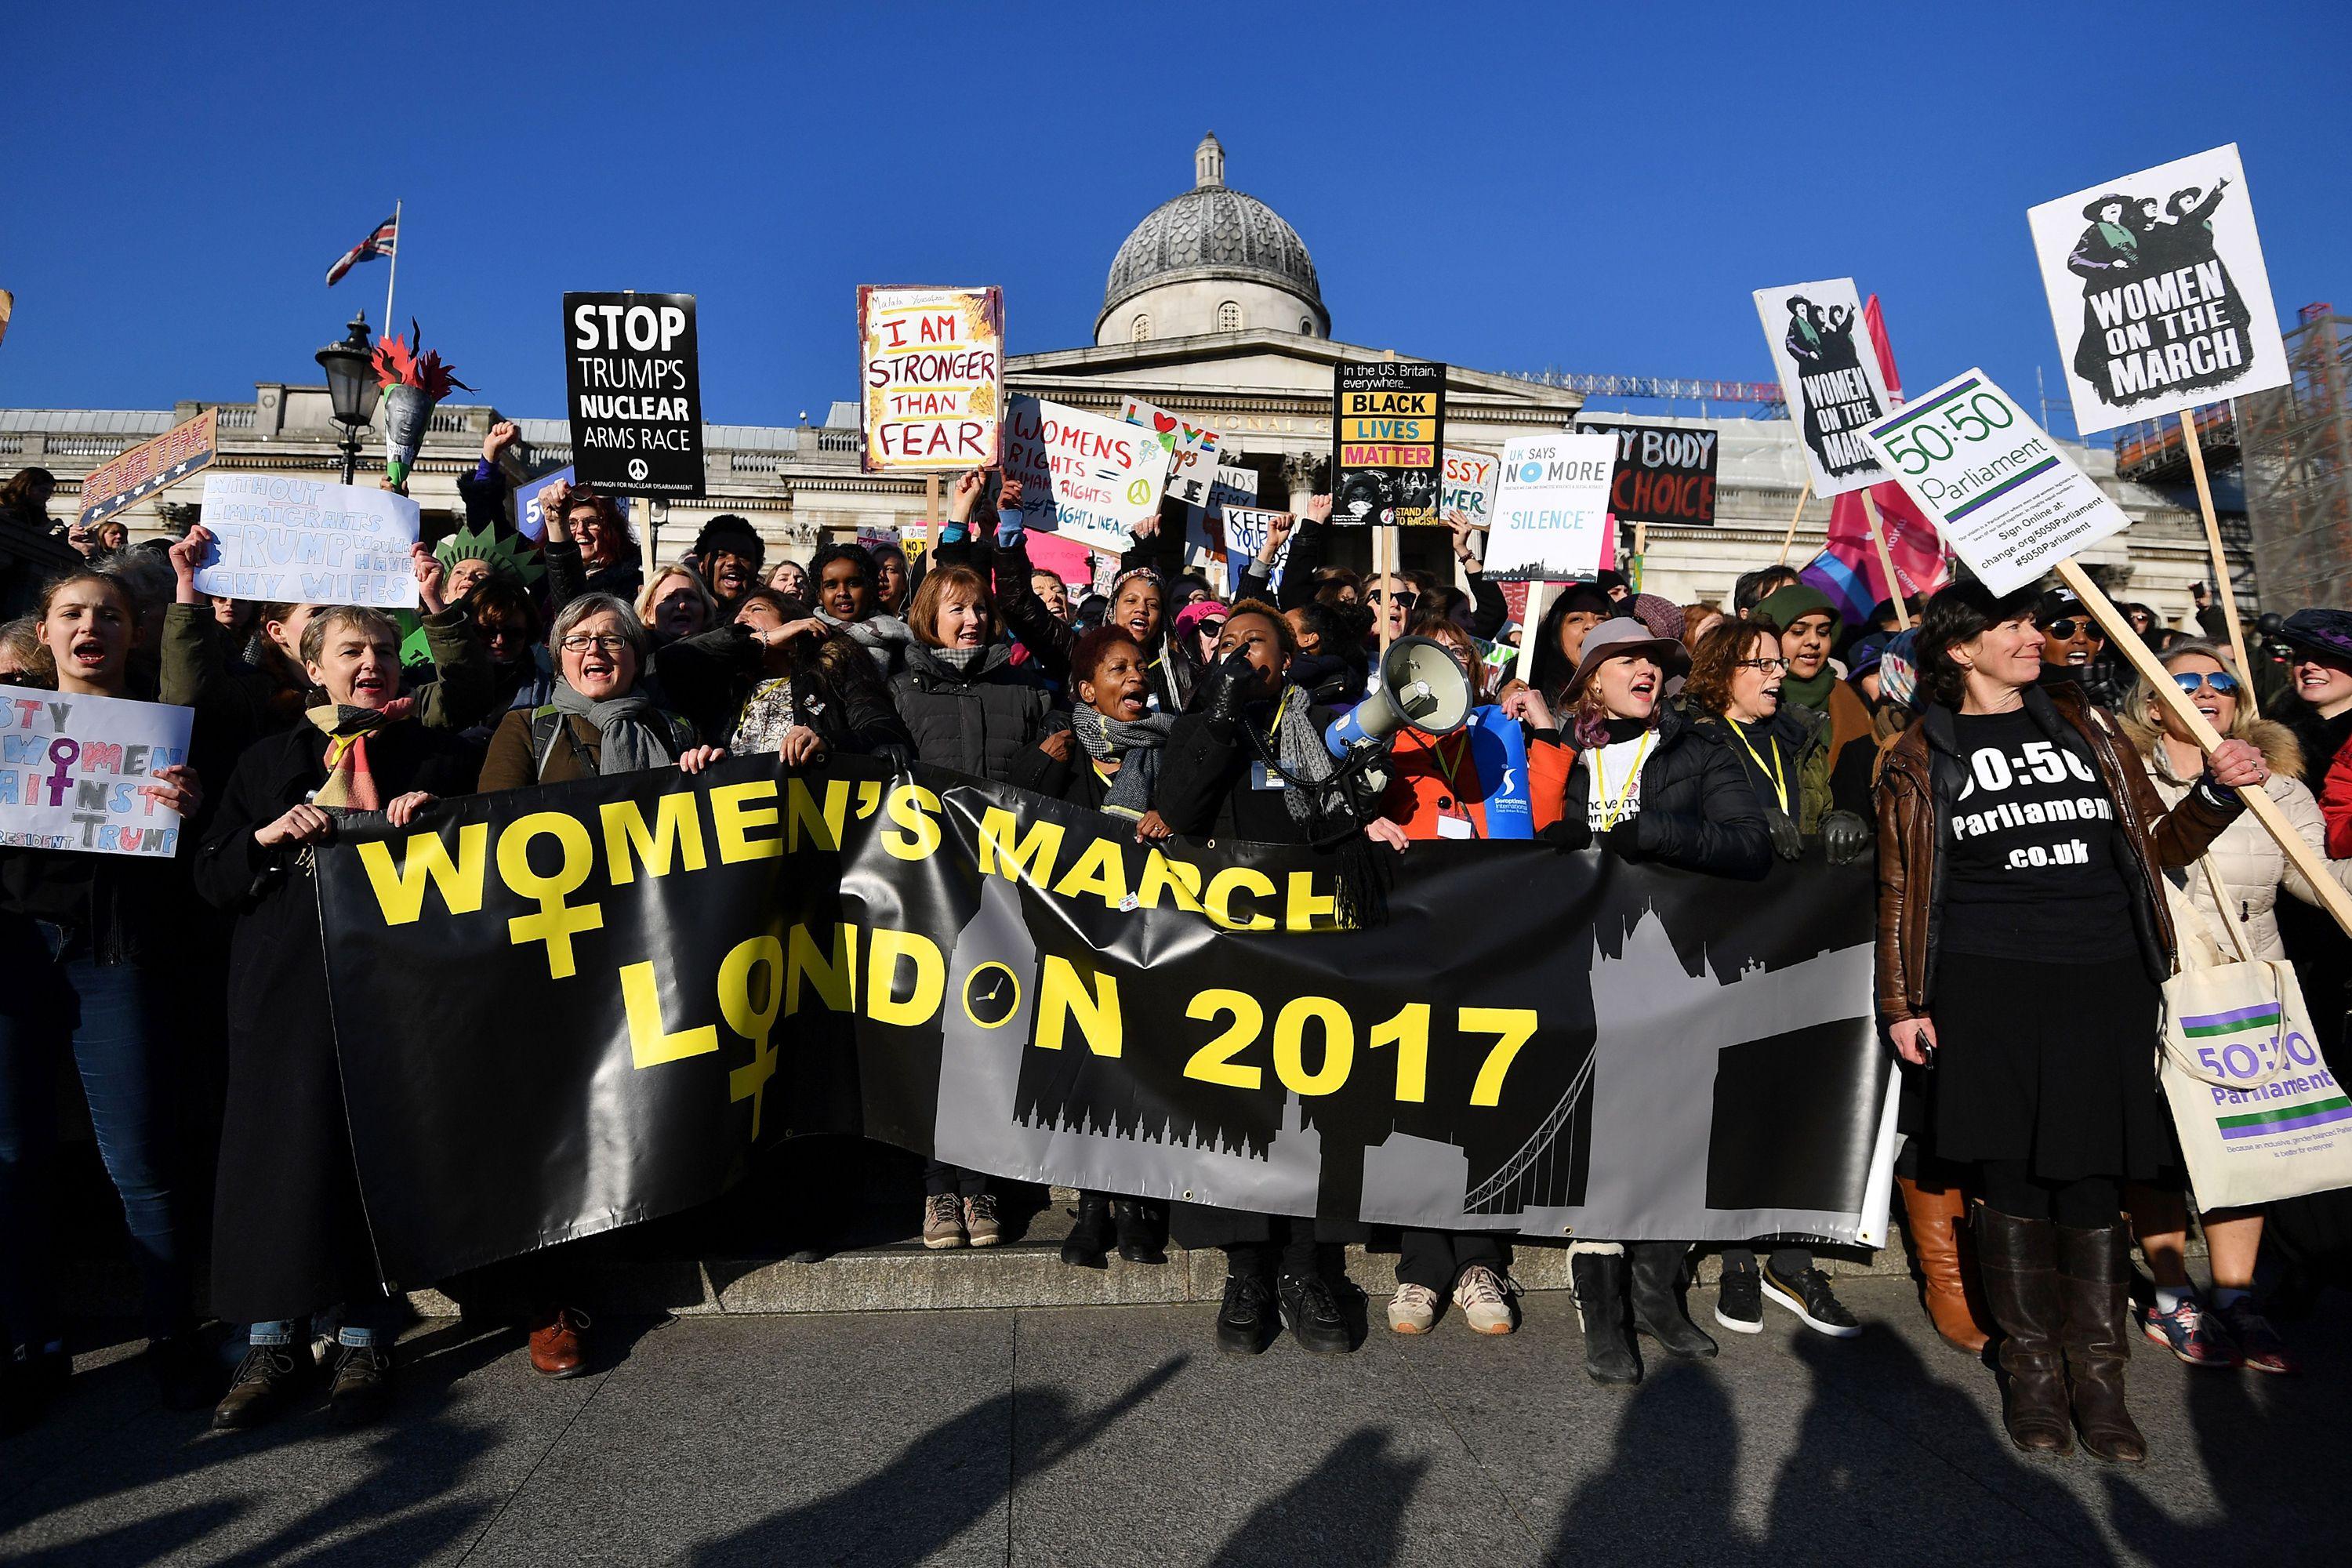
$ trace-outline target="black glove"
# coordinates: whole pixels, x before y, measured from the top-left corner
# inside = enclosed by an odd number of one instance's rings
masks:
[[[1236,648],[1209,666],[1203,675],[1201,710],[1210,721],[1237,722],[1245,706],[1254,698],[1264,694],[1259,672],[1244,652]]]
[[[1537,837],[1551,844],[1562,853],[1572,853],[1590,847],[1594,837],[1588,824],[1580,817],[1564,817],[1540,830]]]
[[[1803,852],[1803,842],[1798,825],[1792,817],[1772,805],[1768,805],[1763,807],[1774,851],[1779,858],[1792,861],[1800,858]]]
[[[1608,852],[1625,861],[1636,862],[1644,858],[1639,840],[1640,817],[1636,816],[1623,818],[1600,837],[1600,842]]]
[[[1839,809],[1831,813],[1823,819],[1822,826],[1827,859],[1831,865],[1845,866],[1869,851],[1874,836],[1873,825],[1857,814]]]

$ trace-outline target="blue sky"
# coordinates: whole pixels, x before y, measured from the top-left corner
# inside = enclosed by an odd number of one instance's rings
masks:
[[[2352,296],[2352,129],[2336,72],[2343,14],[2323,5],[1820,7],[1793,21],[1782,7],[868,5],[70,6],[46,0],[14,17],[0,205],[0,281],[17,300],[0,360],[0,405],[154,408],[180,398],[247,399],[256,380],[317,380],[312,355],[360,304],[381,316],[384,262],[324,289],[327,265],[404,199],[397,324],[412,317],[483,400],[527,416],[562,412],[561,292],[625,288],[698,294],[707,418],[785,424],[853,388],[855,287],[861,281],[1002,283],[1013,353],[1089,343],[1109,258],[1137,219],[1192,182],[1191,149],[1207,128],[1227,145],[1229,180],[1288,217],[1316,258],[1337,337],[1486,370],[1541,368],[1763,380],[1771,373],[1751,289],[1843,273],[1882,295],[1905,383],[1917,390],[1979,363],[2023,399],[2059,362],[2023,217],[2030,204],[2231,140],[2242,144],[2279,308]]]

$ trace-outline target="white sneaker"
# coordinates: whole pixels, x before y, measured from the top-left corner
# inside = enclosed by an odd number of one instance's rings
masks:
[[[1398,1286],[1388,1307],[1389,1326],[1398,1333],[1419,1335],[1429,1332],[1435,1321],[1439,1301],[1436,1292],[1423,1285],[1405,1283]]]
[[[1492,1335],[1508,1334],[1514,1331],[1513,1317],[1502,1279],[1486,1266],[1473,1266],[1464,1271],[1453,1292],[1454,1304],[1461,1310],[1465,1325],[1477,1333]]]

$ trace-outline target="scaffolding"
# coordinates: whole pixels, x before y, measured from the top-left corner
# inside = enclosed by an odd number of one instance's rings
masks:
[[[2319,302],[2302,309],[2299,326],[2284,339],[2293,379],[2288,387],[2249,395],[2237,400],[2248,514],[2265,608],[2284,613],[2306,606],[2352,607],[2352,321],[2336,314],[2332,305]]]

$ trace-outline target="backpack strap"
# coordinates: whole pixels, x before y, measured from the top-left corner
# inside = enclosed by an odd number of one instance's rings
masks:
[[[566,736],[562,712],[552,705],[544,705],[532,710],[530,721],[531,748],[535,760],[534,778],[542,778],[557,742]]]

